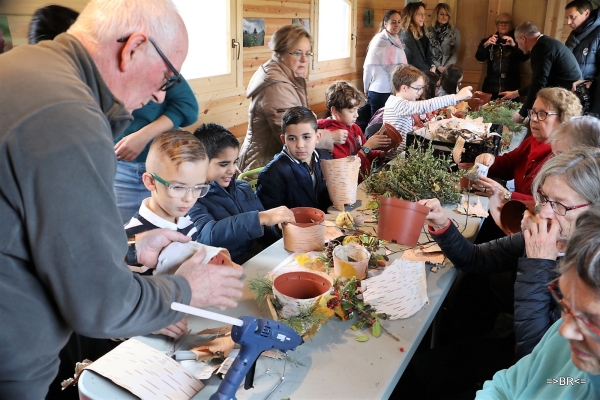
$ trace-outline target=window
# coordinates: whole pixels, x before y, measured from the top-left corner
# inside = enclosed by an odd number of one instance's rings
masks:
[[[208,93],[224,91],[231,94],[231,89],[238,89],[243,93],[242,80],[242,69],[240,37],[238,26],[241,26],[241,6],[242,0],[214,0],[208,1],[186,0],[174,0],[188,31],[189,44],[187,57],[182,67],[181,73],[190,82],[196,93]]]
[[[315,42],[313,47],[315,55],[312,67],[313,75],[333,71],[344,73],[343,69],[348,69],[348,73],[355,65],[356,25],[356,0],[314,0],[312,7],[312,31]]]

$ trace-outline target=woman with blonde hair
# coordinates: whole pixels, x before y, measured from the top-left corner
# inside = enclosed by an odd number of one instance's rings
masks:
[[[432,60],[438,72],[442,73],[448,65],[457,64],[460,44],[460,33],[457,27],[452,26],[451,21],[451,9],[449,5],[445,3],[440,3],[433,9],[432,22],[428,30],[427,36],[430,42],[432,56]]]
[[[403,44],[398,36],[400,29],[401,15],[399,11],[395,10],[388,10],[385,14],[381,23],[380,30],[372,39],[368,47],[363,69],[363,77],[364,91],[368,98],[371,110],[371,115],[384,106],[387,99],[393,92],[391,79],[392,73],[397,66],[403,64],[407,64],[407,60]]]
[[[401,14],[401,29],[399,34],[400,40],[404,43],[406,56],[409,64],[414,66],[422,71],[426,71],[430,70],[434,72],[436,68],[432,60],[432,56],[429,39],[425,33],[424,24],[426,15],[425,10],[425,4],[422,2],[414,2],[406,5]]]
[[[281,27],[273,35],[269,45],[273,52],[272,58],[260,66],[249,82],[246,94],[247,98],[252,98],[249,108],[249,116],[248,129],[239,156],[239,167],[242,172],[265,166],[284,147],[280,138],[282,116],[287,109],[296,106],[308,107],[307,87],[305,78],[312,55],[312,37],[302,25],[293,24]],[[332,151],[334,143],[345,143],[348,134],[347,130],[327,131],[321,130],[321,139],[317,147]]]

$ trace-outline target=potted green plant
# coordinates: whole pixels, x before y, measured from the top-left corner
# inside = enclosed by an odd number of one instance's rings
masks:
[[[375,211],[379,221],[377,234],[379,238],[411,246],[416,245],[425,219],[428,213],[428,208],[416,203],[416,201],[429,198],[437,198],[443,203],[457,203],[460,199],[460,189],[459,182],[462,172],[453,172],[454,163],[450,157],[445,155],[434,155],[434,150],[432,146],[424,147],[416,141],[413,148],[409,149],[409,156],[397,163],[393,163],[383,170],[371,174],[364,182],[366,191],[376,199],[367,206]]]

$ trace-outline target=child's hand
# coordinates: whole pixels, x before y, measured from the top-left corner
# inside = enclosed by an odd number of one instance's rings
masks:
[[[343,129],[339,129],[337,130],[331,131],[332,139],[333,137],[334,144],[341,144],[345,143],[348,136],[348,131]]]
[[[456,95],[457,100],[461,101],[472,97],[472,86],[466,86],[468,87],[463,87]]]
[[[177,338],[188,331],[188,324],[185,318],[178,322],[160,330],[152,333],[155,334],[160,334],[171,337],[176,339]]]
[[[292,211],[288,207],[284,206],[280,206],[269,210],[259,212],[259,221],[262,226],[270,226],[279,224],[284,223],[295,222],[295,217]]]
[[[371,136],[364,145],[364,146],[369,148],[370,149],[378,149],[385,148],[391,146],[392,141],[391,140],[387,135],[381,135],[377,134],[372,136]]]

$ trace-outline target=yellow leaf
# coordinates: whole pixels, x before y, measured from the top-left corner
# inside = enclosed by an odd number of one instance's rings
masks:
[[[355,236],[346,236],[343,240],[342,245],[344,246],[350,243],[358,243],[360,242],[358,238]]]
[[[340,276],[350,278],[357,276],[357,271],[350,263],[339,260],[339,264],[341,268],[341,272]]]
[[[347,319],[344,311],[341,306],[336,306],[333,311],[335,312],[335,314],[343,320]]]
[[[325,266],[324,262],[318,259],[314,261],[313,261],[312,265],[310,268],[311,270],[323,272],[325,271]]]
[[[298,263],[299,265],[304,267],[313,263],[313,261],[307,254],[303,253],[304,254],[300,254],[296,255],[295,259]]]

